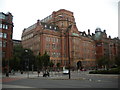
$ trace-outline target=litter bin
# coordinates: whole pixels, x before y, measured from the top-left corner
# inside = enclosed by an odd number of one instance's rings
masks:
[[[9,77],[9,73],[7,71],[6,73],[6,77]]]
[[[23,71],[21,71],[21,74],[23,74]]]

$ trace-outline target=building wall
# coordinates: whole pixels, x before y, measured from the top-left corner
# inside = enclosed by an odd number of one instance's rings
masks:
[[[118,56],[120,50],[119,49],[120,42],[119,38],[113,38],[112,40],[111,36],[107,37],[107,35],[104,29],[103,31],[100,30],[96,30],[95,33],[95,37],[94,37],[96,45],[96,59],[98,59],[102,57],[106,57],[108,60],[112,62],[111,64],[110,62],[110,66],[114,65],[114,61],[116,56]]]
[[[120,24],[120,0],[118,3],[118,24]],[[118,25],[118,36],[120,39],[120,25]]]
[[[12,51],[13,47],[12,39],[13,27],[13,22],[12,21],[13,17],[11,13],[3,14],[5,13],[0,12],[0,50],[2,50],[2,54],[1,52],[2,56],[2,58],[5,60],[9,60],[12,55],[13,49]]]
[[[19,45],[21,45],[21,40],[17,40],[13,39],[12,42],[13,40],[13,47]]]
[[[77,67],[77,62],[81,60],[85,68],[86,67],[95,66],[95,44],[93,40],[85,35],[83,36],[81,32],[79,32],[75,23],[75,18],[74,20],[73,12],[62,9],[61,10],[54,12],[50,15],[41,21],[39,20],[33,25],[23,30],[22,37],[22,44],[24,48],[31,48],[29,49],[33,50],[34,54],[37,55],[40,53],[42,56],[47,50],[47,52],[50,56],[50,60],[56,65],[57,63],[61,63],[61,66],[68,66],[69,64],[69,58],[70,56],[71,66],[76,67]]]
[[[97,28],[95,32],[95,34],[90,35],[90,30],[88,30],[88,34],[85,33],[87,32],[82,32],[78,31],[73,13],[73,12],[67,10],[61,9],[62,10],[54,11],[52,14],[45,18],[40,21],[41,20],[36,21],[38,22],[29,27],[24,30],[23,29],[22,38],[22,43],[23,47],[32,49],[35,55],[37,55],[40,53],[42,56],[47,50],[47,52],[50,56],[50,60],[56,65],[58,62],[62,64],[61,66],[68,66],[70,61],[71,66],[76,67],[78,62],[81,61],[83,67],[89,68],[90,67],[95,67],[96,65],[96,59],[100,59],[99,58],[104,56],[110,59],[110,60],[114,60],[115,56],[117,55],[119,51],[118,48],[119,44],[118,43],[119,41],[115,39],[108,38],[105,30],[102,32],[100,28]]]

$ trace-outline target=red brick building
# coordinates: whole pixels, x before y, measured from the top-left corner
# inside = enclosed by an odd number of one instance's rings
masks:
[[[13,47],[12,38],[13,28],[13,24],[12,20],[13,18],[12,14],[8,12],[9,13],[5,14],[1,12],[0,13],[0,51],[3,51],[0,53],[1,55],[3,60],[9,60],[12,55],[13,49],[12,51]]]
[[[22,45],[21,42],[21,40],[17,40],[13,39],[13,49],[14,47],[14,46],[21,45]]]
[[[13,18],[12,14],[8,12],[9,13],[5,14],[2,12],[0,12],[0,57],[2,61],[1,64],[2,62],[2,70],[4,73],[5,69],[8,70],[9,70],[9,60],[12,56],[13,50],[12,35],[13,31],[13,24],[12,20]]]
[[[55,11],[49,16],[44,19],[36,21],[38,22],[29,27],[23,30],[22,37],[22,44],[24,48],[28,48],[32,50],[36,56],[37,55],[40,53],[41,55],[45,53],[46,50],[49,55],[50,55],[50,60],[56,65],[57,63],[61,63],[61,66],[68,66],[69,64],[69,59],[70,61],[71,66],[76,67],[78,62],[82,63],[82,66],[87,67],[95,66],[95,60],[96,60],[95,56],[96,50],[95,43],[90,34],[90,30],[88,30],[88,34],[87,34],[84,32],[82,32],[78,31],[73,13],[73,12],[66,10],[62,9],[55,12]]]
[[[120,41],[119,38],[113,38],[112,40],[111,36],[107,37],[106,30],[105,30],[102,32],[100,28],[97,28],[95,31],[95,35],[93,35],[96,45],[96,59],[98,59],[102,57],[105,57],[111,61],[114,62],[116,55],[117,57],[120,53],[120,47],[119,49],[120,45]],[[115,63],[111,63],[111,67],[113,64]]]

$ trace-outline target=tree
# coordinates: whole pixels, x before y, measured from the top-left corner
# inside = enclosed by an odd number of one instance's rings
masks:
[[[43,63],[42,56],[38,55],[37,57],[36,55],[36,62],[37,68],[38,70],[43,68]]]
[[[16,56],[15,56],[11,58],[9,64],[11,69],[18,70],[20,69],[20,58],[19,58]]]
[[[43,61],[43,65],[45,68],[46,69],[49,65],[50,61],[50,57],[47,53],[46,51],[45,53],[42,57]]]
[[[119,68],[120,66],[120,57],[118,56],[116,56],[115,59],[115,63]]]
[[[60,67],[60,63],[57,63],[57,67]]]
[[[106,69],[106,65],[108,68],[109,63],[109,59],[105,57],[100,57],[102,58],[97,59],[97,61],[96,61],[99,67],[100,67],[104,66]]]
[[[35,57],[32,50],[24,48],[23,47],[22,58],[22,62],[21,62],[23,70],[26,70],[28,68],[25,66],[28,66],[30,71],[31,69],[32,71],[32,67],[35,63]],[[27,52],[26,53],[26,51],[27,51]]]
[[[47,70],[48,66],[50,66],[50,57],[45,51],[45,54],[41,56],[40,53],[36,58],[36,62],[38,67],[38,71],[39,69],[43,69],[43,67],[46,73],[46,68]]]
[[[21,64],[20,66],[21,59],[22,55],[21,57],[22,51],[23,49],[21,45],[16,45],[15,47],[14,45],[13,51],[13,55],[11,59],[9,60],[9,64],[10,68],[16,70],[20,69]]]
[[[54,63],[51,61],[50,60],[49,66],[52,67],[54,66]]]
[[[60,67],[60,63],[57,63],[57,66],[59,72]]]
[[[17,70],[25,70],[26,66],[26,62],[27,64],[28,62],[25,61],[28,59],[29,59],[29,66],[31,70],[32,63],[33,65],[34,63],[34,57],[33,53],[30,49],[26,49],[21,46],[23,45],[16,45],[15,47],[14,45],[13,52],[13,57],[11,58],[9,63],[11,64],[9,64],[12,69]],[[28,51],[26,54],[25,50],[29,50]]]
[[[51,61],[50,60],[49,67],[50,65],[50,70],[52,70],[54,65],[55,64]]]

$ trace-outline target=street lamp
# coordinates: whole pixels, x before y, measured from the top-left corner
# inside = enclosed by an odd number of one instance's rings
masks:
[[[69,32],[68,35],[68,53],[69,65],[69,79],[71,79],[70,68],[71,64],[70,66],[70,55],[69,44]]]
[[[27,66],[28,71],[27,76],[29,79],[29,59],[27,54],[28,52],[28,50],[25,50],[26,54]]]
[[[34,67],[33,63],[32,66],[32,72],[33,74]]]
[[[69,28],[68,31],[68,54],[69,66],[69,80],[71,78],[70,67],[70,50],[69,37]],[[67,20],[67,25],[69,25],[68,22],[68,17]]]

